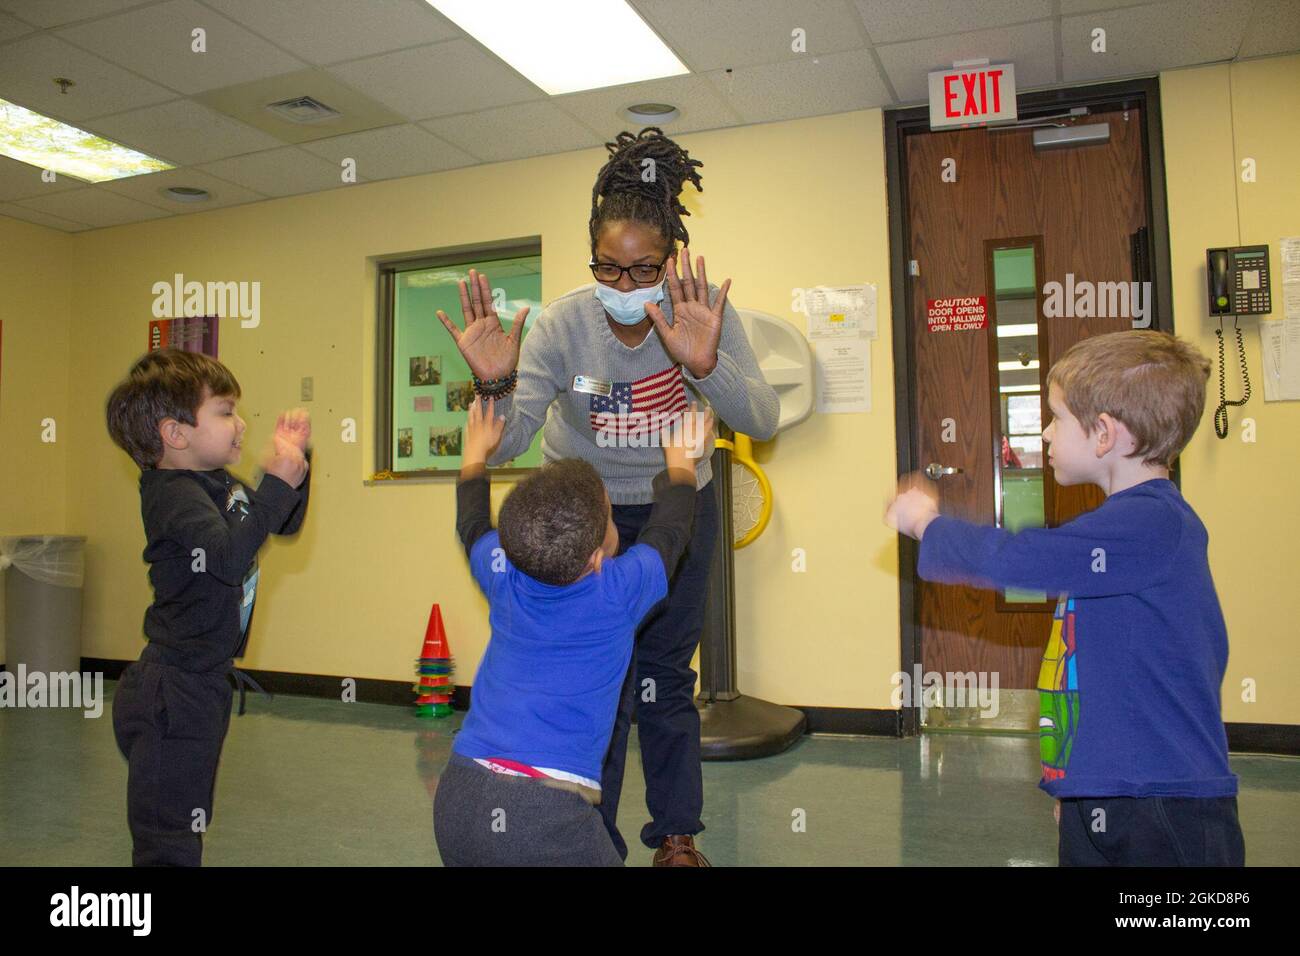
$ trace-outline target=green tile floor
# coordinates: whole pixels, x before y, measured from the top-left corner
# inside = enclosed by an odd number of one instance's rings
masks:
[[[1036,739],[1017,736],[934,734],[908,739],[807,736],[783,755],[759,761],[704,764],[706,830],[698,843],[716,865],[1055,865],[1055,834],[1050,799],[1037,790]],[[273,700],[249,695],[247,715],[233,718],[218,781],[214,820],[205,845],[205,865],[347,866],[438,865],[432,833],[431,796],[461,717],[419,722],[403,707],[278,696]],[[124,865],[131,859],[124,804],[126,768],[113,740],[110,703],[98,720],[67,710],[0,710],[0,865]],[[1300,866],[1300,759],[1234,754],[1232,766],[1241,779],[1240,807],[1249,864]],[[634,728],[619,822],[633,846],[629,864],[649,865],[651,854],[633,838],[646,818]]]

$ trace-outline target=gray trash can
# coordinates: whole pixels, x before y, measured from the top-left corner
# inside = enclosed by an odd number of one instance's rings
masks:
[[[85,536],[28,535],[0,538],[0,567],[5,569],[5,668],[15,674],[21,663],[29,671],[74,673],[81,671],[81,623]]]

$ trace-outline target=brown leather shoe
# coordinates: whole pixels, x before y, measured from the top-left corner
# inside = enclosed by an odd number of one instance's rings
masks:
[[[665,838],[653,861],[653,866],[658,867],[690,866],[695,867],[708,867],[712,865],[695,846],[691,835],[672,835]]]

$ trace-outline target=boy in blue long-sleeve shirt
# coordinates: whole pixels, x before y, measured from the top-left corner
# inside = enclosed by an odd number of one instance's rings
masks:
[[[1245,853],[1236,806],[1237,780],[1230,768],[1219,696],[1228,654],[1226,629],[1208,564],[1206,529],[1169,478],[1169,466],[1190,439],[1203,413],[1209,363],[1194,347],[1162,332],[1133,331],[1094,336],[1073,346],[1048,373],[1049,403],[1053,420],[1043,431],[1056,481],[1062,485],[1096,483],[1108,496],[1101,506],[1058,527],[1008,532],[939,515],[935,493],[919,478],[908,479],[886,513],[887,522],[920,542],[918,573],[928,581],[1043,590],[1059,597],[1039,675],[1041,787],[1058,800],[1060,865],[1243,865]]]
[[[499,531],[492,528],[486,462],[500,441],[506,420],[495,415],[495,402],[476,399],[469,411],[458,495],[458,530],[473,576],[489,602],[490,640],[473,682],[471,705],[437,789],[434,808],[435,837],[444,865],[623,865],[597,808],[601,798],[601,772],[639,622],[668,594],[668,584],[690,540],[695,498],[695,463],[712,428],[712,413],[688,415],[695,440],[680,426],[666,425],[661,437],[665,467],[654,479],[655,505],[635,544],[620,556],[609,496],[595,468],[578,458],[550,462],[515,486],[501,507]]]

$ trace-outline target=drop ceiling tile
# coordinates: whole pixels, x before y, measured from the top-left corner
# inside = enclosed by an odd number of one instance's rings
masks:
[[[176,98],[175,92],[154,84],[49,34],[37,34],[5,44],[0,55],[0,97],[46,115],[73,124],[90,117],[144,106]],[[53,81],[54,76],[73,79],[76,83],[65,95]]]
[[[91,228],[83,223],[74,222],[10,203],[0,203],[0,215],[6,216],[28,222],[67,232],[78,232]]]
[[[545,94],[498,59],[467,40],[453,40],[445,42],[331,66],[328,72],[413,121],[457,113],[470,112],[530,100],[541,100]]]
[[[461,31],[422,0],[370,0],[366,3],[343,0],[207,0],[207,4],[306,61],[318,65],[370,56],[404,48],[461,37]]]
[[[296,147],[290,146],[216,161],[197,167],[202,171],[267,196],[278,197],[324,190],[344,185],[341,167]],[[358,170],[357,181],[367,181],[365,172]]]
[[[789,61],[735,70],[730,74],[720,71],[710,72],[707,77],[721,97],[739,113],[745,123],[756,123],[850,111],[889,104],[890,96],[868,51],[852,51],[803,60]]]
[[[1143,73],[1154,73],[1166,69],[1232,59],[1241,45],[1253,0],[1176,0],[1168,2],[1061,18],[1061,33],[1065,81],[1074,82]],[[1092,35],[1095,28],[1105,29],[1105,53],[1094,53]]]
[[[0,43],[31,33],[35,28],[24,23],[13,17],[0,13]]]
[[[159,5],[136,9],[89,23],[59,29],[56,35],[187,95],[303,68],[302,62],[210,9],[190,0],[172,0]],[[206,31],[206,52],[193,52],[191,31],[201,28]]]
[[[1300,51],[1300,3],[1295,0],[1257,0],[1256,7],[1239,52],[1240,57],[1251,57]],[[1294,88],[1300,87],[1300,78]]]
[[[152,0],[0,0],[0,9],[12,14],[33,25],[42,28],[56,27],[69,23],[121,12]]]
[[[854,0],[856,8],[873,44],[878,46],[899,41],[938,37],[1048,18],[1053,15],[1051,0],[982,0],[978,3],[943,0]]]
[[[355,159],[358,173],[369,181],[409,176],[476,164],[476,158],[418,126],[405,124],[304,143],[301,148],[331,162],[337,170],[345,158]]]
[[[105,190],[179,214],[190,213],[262,200],[266,197],[256,192],[220,179],[196,169],[176,169],[163,172],[145,174],[100,184]],[[207,190],[211,198],[202,202],[182,202],[164,195],[165,189],[177,186],[188,186]]]
[[[102,136],[178,165],[193,165],[235,155],[269,149],[284,145],[280,140],[189,99],[178,99],[170,102],[91,120],[86,125]]]
[[[599,145],[616,133],[601,136],[550,102],[521,104],[432,120],[419,124],[440,137],[489,162],[495,162],[567,151]]]
[[[742,121],[739,113],[732,109],[704,75],[692,74],[563,95],[554,98],[550,101],[574,118],[603,135],[601,143],[612,140],[619,130],[631,129],[635,123],[624,116],[624,110],[631,105],[650,102],[671,104],[680,110],[679,118],[662,126],[668,134],[681,133],[739,125]]]
[[[636,0],[634,7],[693,72],[702,73],[717,69],[751,67],[763,64],[866,47],[866,39],[851,7],[842,0],[803,0],[797,4],[784,0],[711,0],[706,4],[695,0]],[[804,30],[806,53],[792,50],[795,28]]]
[[[1054,27],[1048,20],[951,36],[901,42],[878,47],[877,52],[901,103],[919,103],[928,101],[928,72],[951,68],[952,62],[986,58],[992,63],[1014,62],[1017,87],[1021,89],[1050,85],[1056,82]]]
[[[86,182],[65,176],[56,176],[55,182],[46,182],[41,179],[42,169],[24,162],[0,156],[0,201],[14,200],[45,195],[85,186]]]
[[[54,195],[18,201],[17,205],[40,212],[83,223],[93,228],[99,228],[165,217],[169,215],[165,210],[108,191],[97,185]]]
[[[1067,16],[1101,10],[1144,5],[1161,1],[1159,0],[1060,0],[1061,15]]]

